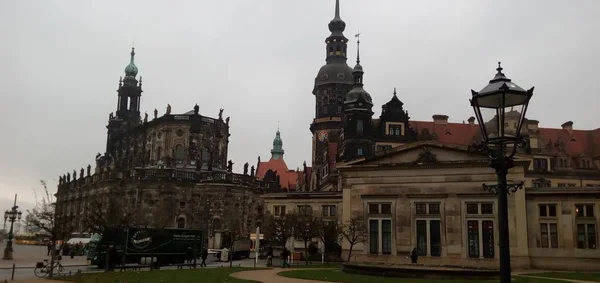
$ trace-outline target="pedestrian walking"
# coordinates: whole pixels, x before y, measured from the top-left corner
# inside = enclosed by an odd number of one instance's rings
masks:
[[[288,268],[291,267],[288,261],[288,257],[292,254],[291,253],[287,248],[288,247],[284,247],[284,248],[281,254],[283,262],[283,267],[284,269],[287,265]]]
[[[50,254],[52,250],[52,243],[53,242],[49,241],[47,247],[47,256],[50,256]]]
[[[411,252],[410,256],[412,264],[416,264],[418,259],[418,254],[416,246]]]
[[[269,245],[267,249],[267,267],[271,267],[273,263],[272,264],[273,254],[273,249],[271,245]]]
[[[207,259],[208,253],[207,249],[205,248],[203,248],[201,255],[202,260],[201,265],[201,267],[205,267],[207,266],[205,260]]]

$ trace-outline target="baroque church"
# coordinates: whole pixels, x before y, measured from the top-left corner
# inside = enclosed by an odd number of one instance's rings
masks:
[[[168,104],[161,116],[155,108],[151,119],[147,114],[141,115],[142,81],[134,61],[134,50],[118,87],[116,114],[109,114],[106,152],[97,154],[94,165],[60,177],[57,195],[57,224],[67,230],[83,232],[85,220],[95,202],[101,203],[109,222],[118,222],[121,215],[131,214],[130,224],[161,227],[195,228],[206,231],[208,247],[223,247],[230,243],[232,234],[247,235],[259,227],[265,214],[281,215],[293,212],[311,213],[341,223],[357,217],[367,224],[369,237],[366,242],[353,247],[354,260],[399,263],[406,263],[409,252],[416,247],[422,263],[491,267],[498,267],[497,197],[482,189],[482,183],[493,184],[497,181],[493,169],[488,167],[488,158],[473,147],[473,143],[480,140],[479,128],[473,116],[461,123],[451,123],[447,115],[435,114],[430,121],[412,121],[395,89],[378,118],[373,117],[373,100],[363,81],[365,71],[360,64],[359,45],[357,40],[356,64],[353,68],[347,65],[348,40],[343,34],[346,25],[341,17],[339,0],[336,0],[334,17],[328,24],[330,34],[325,40],[326,64],[320,68],[314,82],[315,116],[310,126],[312,137],[312,162],[294,170],[289,168],[284,159],[282,132],[276,132],[270,159],[251,166],[245,162],[242,174],[232,172],[233,161],[227,158],[230,135],[228,118],[223,118],[222,108],[216,118],[201,114],[198,104],[176,115]],[[556,128],[541,128],[536,120],[526,119],[523,132],[529,144],[517,153],[514,167],[509,171],[508,180],[515,182],[524,182],[523,189],[511,193],[508,198],[511,255],[513,268],[600,270],[600,254],[598,250],[600,211],[600,130],[577,130],[571,120]],[[499,65],[491,82],[510,80]],[[520,113],[508,113],[506,127],[512,127]],[[290,241],[289,249],[302,249],[303,245]],[[350,246],[343,242],[343,249],[346,254]]]

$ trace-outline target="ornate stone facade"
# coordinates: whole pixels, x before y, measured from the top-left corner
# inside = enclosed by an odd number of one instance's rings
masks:
[[[95,171],[88,164],[86,173],[82,167],[78,179],[76,171],[59,177],[57,195],[57,224],[73,231],[87,231],[86,220],[91,214],[91,209],[99,209],[94,203],[100,203],[107,222],[112,224],[123,220],[123,215],[127,215],[128,225],[137,226],[192,228],[208,231],[208,247],[221,247],[232,232],[241,235],[249,235],[262,220],[263,206],[259,196],[273,187],[256,179],[253,173],[236,174],[232,172],[233,161],[227,159],[229,136],[229,117],[223,119],[223,109],[219,110],[218,119],[201,115],[197,104],[191,111],[181,114],[172,114],[171,106],[167,105],[165,114],[159,117],[156,108],[150,121],[147,114],[141,119],[139,109],[141,101],[141,80],[136,79],[138,69],[134,63],[134,51],[132,50],[130,63],[125,70],[125,78],[119,80],[117,115],[109,114],[106,153],[96,155]]]

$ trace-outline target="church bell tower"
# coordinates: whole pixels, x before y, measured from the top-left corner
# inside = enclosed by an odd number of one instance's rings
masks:
[[[109,115],[106,152],[112,154],[113,157],[116,157],[118,149],[123,146],[119,142],[124,133],[128,130],[139,125],[141,120],[140,113],[140,107],[142,88],[142,78],[138,81],[136,78],[138,69],[134,62],[135,52],[135,48],[132,48],[130,55],[130,62],[125,68],[125,77],[120,78],[119,83],[116,115],[111,114]]]
[[[352,76],[353,69],[347,65],[347,46],[348,40],[343,33],[347,24],[340,18],[340,9],[339,0],[336,0],[334,18],[329,22],[328,26],[331,33],[325,40],[326,46],[326,64],[321,67],[315,79],[313,94],[315,97],[315,117],[310,127],[311,133],[313,134],[312,157],[313,175],[310,179],[314,180],[310,190],[315,190],[319,189],[316,181],[321,177],[318,174],[327,163],[324,156],[325,151],[328,150],[328,144],[336,144],[340,143],[340,131],[342,127],[342,110],[345,97],[352,87],[353,83]]]

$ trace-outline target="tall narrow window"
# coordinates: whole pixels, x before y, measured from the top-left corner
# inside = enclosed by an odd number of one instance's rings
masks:
[[[483,257],[486,258],[494,258],[494,234],[493,221],[482,221],[482,231],[483,253]]]
[[[391,203],[368,203],[369,225],[369,254],[392,254],[393,250],[393,242],[392,233],[393,229],[392,224],[392,214]]]
[[[467,222],[468,234],[468,253],[470,258],[479,258],[479,228],[478,221],[474,220],[472,220]]]
[[[591,249],[596,249],[596,234],[595,225],[593,224],[588,224],[587,227],[587,232],[588,248]]]
[[[379,229],[378,231],[379,225],[379,221],[377,220],[371,220],[370,219],[369,224],[370,230],[369,228],[370,235],[369,239],[370,249],[370,253],[373,254],[378,254],[379,252],[379,244],[378,240],[379,236]]]
[[[426,256],[427,254],[427,225],[425,220],[418,220],[416,230],[417,228],[417,253],[421,256]]]
[[[585,224],[577,224],[577,248],[584,249],[586,248],[586,229]]]
[[[430,223],[430,230],[431,252],[430,250],[431,256],[441,256],[441,236],[440,238],[441,233],[440,220],[431,220]]]
[[[392,254],[391,253],[392,248],[391,231],[391,220],[382,220],[382,253],[386,255]]]
[[[359,119],[357,121],[357,136],[363,136],[364,131],[363,126],[363,121]]]
[[[174,153],[174,158],[179,161],[185,159],[185,150],[183,146],[184,145],[178,144],[180,145],[176,145]]]
[[[177,219],[177,228],[182,229],[186,228],[185,227],[185,219],[182,217],[181,217]]]

